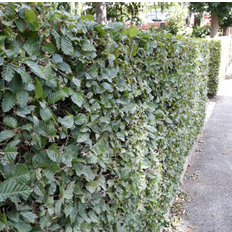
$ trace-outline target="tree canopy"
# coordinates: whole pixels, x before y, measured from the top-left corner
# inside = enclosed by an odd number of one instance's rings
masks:
[[[203,12],[205,11],[210,13],[211,15],[211,31],[212,29],[212,28],[216,28],[218,24],[223,28],[230,26],[232,23],[232,11],[231,13],[232,7],[232,2],[191,2],[189,9],[193,12]],[[211,33],[211,37],[213,37],[216,35],[212,35]],[[217,34],[217,30],[215,30],[216,32]],[[215,18],[216,20],[213,19]]]

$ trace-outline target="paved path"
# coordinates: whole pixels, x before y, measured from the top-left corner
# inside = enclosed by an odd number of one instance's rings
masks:
[[[222,82],[216,100],[216,104],[208,121],[206,124],[196,151],[186,173],[187,176],[199,171],[200,173],[199,179],[192,180],[190,179],[184,180],[181,189],[185,190],[187,193],[194,196],[193,200],[189,203],[187,205],[188,216],[185,216],[184,221],[185,226],[181,229],[185,232],[190,231],[195,232],[232,232],[232,79],[227,79]]]

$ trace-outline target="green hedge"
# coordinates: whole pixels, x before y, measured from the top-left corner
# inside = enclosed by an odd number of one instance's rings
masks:
[[[224,79],[225,77],[226,71],[231,62],[232,47],[231,44],[232,39],[229,37],[218,37],[220,38],[209,39],[210,49],[210,56],[209,71],[208,92],[209,96],[213,96],[216,95],[219,87],[220,81]]]
[[[89,231],[157,231],[165,225],[165,216],[169,203],[177,189],[185,158],[203,124],[206,99],[209,48],[207,41],[203,41],[177,37],[167,33],[148,32],[138,31],[134,26],[126,30],[121,23],[110,24],[104,27],[92,21],[87,21],[88,15],[81,19],[59,11],[51,12],[44,16],[45,9],[39,3],[32,7],[9,2],[7,6],[2,8],[2,29],[0,33],[1,74],[0,85],[0,127],[0,231],[64,231],[68,232]]]

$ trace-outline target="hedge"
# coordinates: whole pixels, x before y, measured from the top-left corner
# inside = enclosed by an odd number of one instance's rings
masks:
[[[225,77],[226,71],[231,62],[232,47],[231,44],[232,39],[229,37],[218,37],[220,38],[209,39],[210,49],[210,56],[209,71],[208,92],[208,96],[212,96],[216,95],[219,87],[220,81],[224,79]]]
[[[0,231],[64,231],[68,232],[89,231],[156,231],[165,226],[165,216],[169,203],[178,187],[180,173],[182,172],[184,160],[203,124],[207,91],[208,56],[209,52],[207,41],[203,41],[174,36],[168,33],[158,33],[151,30],[146,32],[138,31],[134,26],[126,30],[121,22],[106,26],[87,20],[91,16],[73,17],[65,12],[56,11],[45,14],[46,10],[41,3],[26,5],[19,3],[8,3],[7,7],[3,4],[0,13],[2,17],[0,37],[1,70],[0,89],[0,156]]]

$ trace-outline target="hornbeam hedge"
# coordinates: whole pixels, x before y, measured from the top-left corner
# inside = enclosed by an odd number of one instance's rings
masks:
[[[122,23],[116,23],[106,26],[87,20],[90,16],[79,18],[60,11],[50,12],[41,3],[26,5],[19,3],[9,3],[6,5],[2,4],[0,32],[0,129],[0,230],[24,232],[61,231],[71,232],[104,231],[156,231],[165,226],[165,214],[178,186],[179,178],[185,158],[203,124],[207,91],[208,56],[209,52],[208,42],[173,36],[168,33],[159,33],[152,31],[139,31],[133,26],[127,30]]]
[[[220,83],[225,77],[228,66],[231,64],[232,52],[232,40],[230,37],[226,36],[225,37],[221,37],[214,39],[209,39],[210,54],[209,69],[208,91],[208,96],[213,96],[217,95],[218,90]]]

